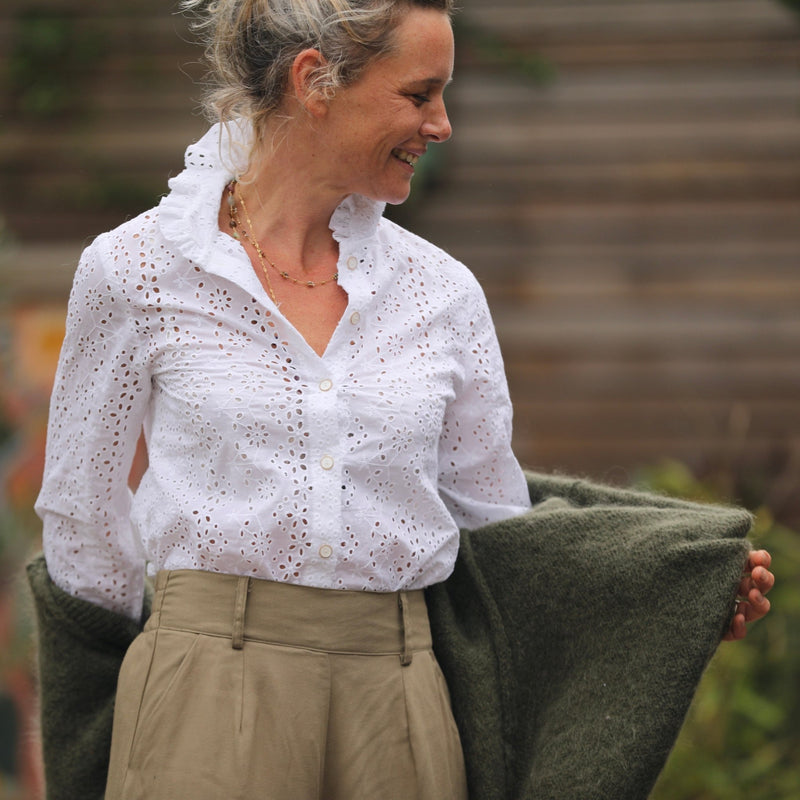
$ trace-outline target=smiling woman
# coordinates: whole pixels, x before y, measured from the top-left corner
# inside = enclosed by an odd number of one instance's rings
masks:
[[[410,9],[436,10],[449,18],[453,10],[453,0],[309,0],[302,2],[287,0],[226,0],[214,4],[214,13],[207,13],[208,0],[183,0],[184,10],[197,12],[196,29],[206,35],[206,53],[211,69],[210,79],[212,88],[207,99],[207,106],[213,118],[228,119],[245,117],[259,127],[259,122],[279,109],[285,98],[287,76],[297,55],[307,47],[314,47],[324,54],[325,60],[313,77],[314,86],[327,96],[357,80],[368,65],[397,48],[394,38],[395,28]]]
[[[304,107],[314,122],[309,129],[312,140],[324,135],[327,163],[316,163],[321,175],[341,197],[354,191],[384,202],[400,203],[407,199],[416,163],[425,153],[429,143],[446,141],[452,134],[443,99],[444,89],[451,79],[453,68],[453,36],[449,21],[442,13],[416,9],[403,16],[395,31],[393,49],[368,69],[359,81],[338,91],[330,101],[312,96],[305,98]],[[315,51],[305,51],[301,58],[316,60]],[[317,64],[311,63],[306,66],[311,73]]]
[[[48,570],[56,585],[73,596],[137,620],[142,610],[146,564],[156,578],[156,610],[125,656],[117,691],[106,798],[260,796],[289,800],[392,797],[457,800],[466,796],[465,765],[444,679],[433,654],[423,590],[452,573],[460,531],[515,516],[529,509],[526,481],[511,449],[511,409],[496,337],[483,294],[469,270],[442,251],[383,218],[384,203],[402,203],[429,144],[451,136],[443,94],[453,74],[454,46],[448,0],[191,0],[207,40],[213,83],[208,103],[215,125],[186,155],[186,165],[159,206],[96,240],[83,256],[76,278],[52,409],[45,480],[39,500]],[[131,499],[127,477],[140,430],[147,440],[148,467]]]
[[[446,683],[434,653],[425,594],[453,574],[463,531],[500,525],[530,510],[529,487],[511,448],[511,407],[498,343],[483,293],[469,270],[440,249],[383,218],[384,204],[405,201],[418,160],[451,133],[443,96],[454,69],[449,0],[191,0],[186,7],[202,8],[217,85],[209,97],[216,124],[186,152],[186,166],[158,206],[95,240],[84,253],[76,275],[51,407],[46,468],[36,511],[42,516],[49,591],[84,619],[123,617],[130,631],[144,614],[147,571],[156,580],[152,612],[125,655],[116,689],[105,800],[265,797],[275,800],[464,800],[467,791],[464,755]],[[756,554],[740,584],[739,628],[767,611],[768,555]],[[55,715],[68,730],[51,748],[58,760],[71,740],[83,740],[83,714],[64,713],[63,704]],[[134,494],[127,484],[140,433],[144,433],[149,463]],[[507,760],[505,729],[493,741]],[[105,759],[108,751],[94,747],[88,758]]]

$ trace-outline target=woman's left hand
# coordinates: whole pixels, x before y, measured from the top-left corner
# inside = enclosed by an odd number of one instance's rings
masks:
[[[738,595],[735,613],[729,629],[723,637],[723,641],[735,641],[745,637],[747,630],[747,624],[760,619],[766,615],[770,609],[770,603],[766,596],[767,592],[773,587],[775,579],[773,574],[769,569],[771,562],[771,556],[767,550],[750,551],[738,589]]]

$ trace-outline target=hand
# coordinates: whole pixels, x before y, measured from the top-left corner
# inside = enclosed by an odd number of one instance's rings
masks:
[[[747,630],[747,624],[762,618],[770,611],[770,602],[765,596],[773,586],[775,579],[773,573],[769,571],[771,556],[766,550],[750,551],[739,586],[735,613],[729,629],[723,637],[723,641],[732,641],[739,640],[745,637]]]

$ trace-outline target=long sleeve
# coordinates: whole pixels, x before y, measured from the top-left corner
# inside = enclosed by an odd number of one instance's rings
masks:
[[[73,595],[138,619],[143,597],[144,560],[133,533],[129,516],[131,497],[127,482],[150,391],[141,323],[126,301],[121,270],[111,253],[104,257],[102,236],[84,252],[77,271],[69,303],[65,336],[51,400],[44,482],[35,509],[43,521],[44,548],[49,571],[58,586]]]
[[[528,474],[533,509],[524,515],[462,534],[458,559],[451,578],[426,590],[435,652],[447,681],[465,755],[470,796],[484,800],[646,800],[676,738],[702,673],[730,622],[738,583],[750,546],[745,538],[753,521],[745,510],[703,505],[556,475]]]
[[[523,513],[531,506],[523,473],[512,451],[512,411],[501,353],[492,321],[482,293],[476,284],[476,297],[459,309],[463,316],[458,327],[462,330],[460,361],[463,367],[455,398],[449,403],[445,415],[439,449],[439,489],[451,514],[461,528],[473,528]]]
[[[46,475],[37,508],[44,521],[47,565],[55,584],[70,594],[134,618],[139,617],[143,569],[199,569],[327,588],[380,591],[425,587],[449,576],[458,551],[459,525],[471,527],[518,514],[528,508],[524,480],[510,447],[510,406],[497,343],[482,291],[468,269],[438,248],[381,217],[382,204],[351,194],[331,216],[330,228],[339,248],[339,283],[348,296],[348,307],[321,358],[268,298],[241,244],[219,230],[219,199],[231,175],[221,159],[218,128],[187,150],[187,166],[160,204],[99,238],[82,259],[71,300],[67,334],[53,397]],[[141,429],[147,436],[148,468],[132,497],[126,486],[130,466]]]

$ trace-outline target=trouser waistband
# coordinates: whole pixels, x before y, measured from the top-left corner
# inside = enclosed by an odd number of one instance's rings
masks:
[[[398,654],[404,664],[410,663],[412,651],[431,649],[430,629],[423,590],[385,593],[322,589],[253,578],[194,570],[177,570],[158,572],[152,614],[145,629],[168,628],[230,638],[233,649],[241,649],[248,640],[336,653]]]

